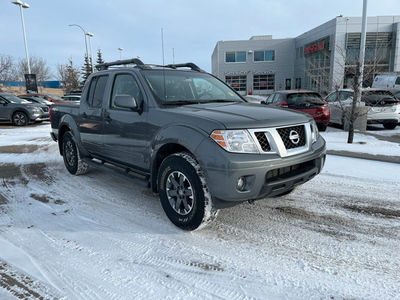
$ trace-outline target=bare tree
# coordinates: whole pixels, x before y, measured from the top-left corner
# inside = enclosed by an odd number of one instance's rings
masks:
[[[0,54],[0,82],[5,82],[15,80],[16,78],[13,71],[14,63],[14,59],[12,56],[3,54]]]
[[[337,91],[341,88],[348,88],[354,91],[351,109],[348,109],[339,101],[344,114],[344,118],[348,120],[349,126],[348,143],[353,143],[354,135],[354,125],[357,119],[366,115],[368,110],[361,110],[359,99],[360,74],[359,43],[355,42],[348,42],[346,46],[338,44],[336,46],[336,58],[331,62],[331,53],[324,49],[317,54],[305,57],[306,63],[306,68],[305,73],[308,78],[310,87],[315,89],[322,93],[328,93],[332,91]],[[363,71],[363,87],[370,87],[377,72],[388,71],[388,61],[390,57],[390,51],[392,40],[392,36],[381,36],[378,38],[367,38],[367,42],[365,58],[365,65]],[[333,74],[333,80],[330,88],[328,83],[329,81],[331,64],[335,64],[341,75]],[[328,67],[321,61],[329,61],[329,67]]]
[[[63,89],[65,94],[69,93],[71,90],[78,89],[80,85],[79,84],[79,80],[80,74],[79,67],[74,66],[73,62],[72,57],[68,59],[68,63],[64,65],[57,65],[58,77],[59,81],[60,80],[63,85]]]
[[[44,59],[38,56],[34,55],[33,54],[30,58],[31,73],[36,75],[36,79],[39,85],[40,85],[45,81],[50,79],[53,75],[51,71],[51,68],[49,67]],[[28,74],[28,70],[27,63],[26,59],[20,59],[16,67],[15,72],[17,77],[20,78],[24,78],[24,74]]]

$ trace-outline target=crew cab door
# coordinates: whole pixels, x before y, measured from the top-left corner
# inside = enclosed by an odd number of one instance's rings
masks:
[[[145,154],[147,153],[146,147],[148,146],[147,139],[147,116],[146,109],[143,109],[145,105],[144,96],[141,86],[133,73],[116,73],[113,80],[110,98],[104,110],[103,116],[104,120],[103,127],[103,152],[106,157],[114,161],[118,162],[143,170],[148,170],[149,164]],[[118,95],[128,95],[134,97],[140,109],[131,109],[117,106],[114,98]]]
[[[109,75],[93,76],[88,89],[81,99],[79,118],[80,134],[84,148],[90,153],[96,155],[100,155],[102,151],[102,127],[103,121],[102,110],[102,106]]]

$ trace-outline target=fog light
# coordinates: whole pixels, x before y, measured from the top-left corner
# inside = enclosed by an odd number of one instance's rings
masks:
[[[240,177],[237,182],[237,190],[242,191],[243,191],[246,185],[246,181],[245,177]]]

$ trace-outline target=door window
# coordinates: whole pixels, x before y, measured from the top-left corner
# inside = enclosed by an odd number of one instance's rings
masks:
[[[101,107],[107,82],[108,80],[108,75],[106,76],[102,76],[94,77],[91,82],[89,92],[89,97],[87,98],[87,102],[90,107],[98,108]]]
[[[135,98],[139,106],[142,101],[143,97],[142,93],[139,87],[137,82],[133,76],[129,74],[120,74],[115,77],[113,86],[111,99],[110,104],[110,108],[127,110],[131,110],[128,108],[119,107],[115,105],[115,96],[120,95],[129,95]]]

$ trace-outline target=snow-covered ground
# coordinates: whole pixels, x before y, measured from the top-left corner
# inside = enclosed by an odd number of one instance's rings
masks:
[[[390,163],[329,155],[323,172],[288,196],[260,201],[220,211],[218,218],[211,226],[197,232],[184,232],[173,226],[164,214],[158,198],[145,189],[93,168],[86,176],[72,176],[67,172],[57,151],[57,145],[49,136],[50,128],[48,124],[41,125],[16,128],[0,125],[0,299],[306,299],[400,299],[400,164]],[[347,133],[331,127],[321,135],[327,140],[327,149],[392,156],[400,156],[399,143],[382,141],[369,135],[356,134],[355,144],[346,144]],[[393,131],[377,129],[374,134],[385,136],[400,136],[400,127]]]

